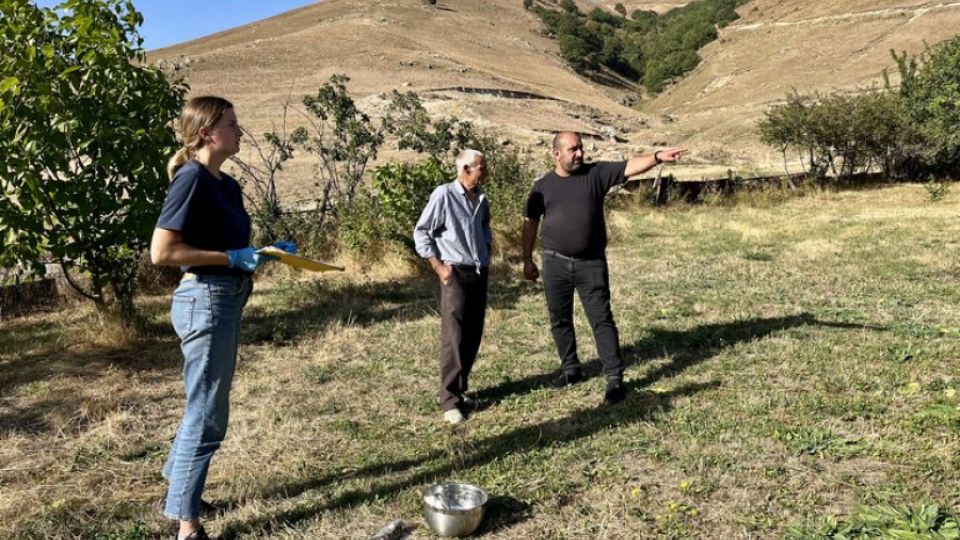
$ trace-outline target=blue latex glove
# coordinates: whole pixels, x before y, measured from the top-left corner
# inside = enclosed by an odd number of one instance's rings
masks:
[[[267,261],[277,260],[273,257],[256,253],[256,248],[250,247],[246,247],[241,249],[231,250],[226,251],[229,261],[229,267],[241,269],[246,272],[252,273]]]
[[[295,243],[291,241],[277,241],[270,245],[276,247],[290,254],[295,254],[299,251]]]

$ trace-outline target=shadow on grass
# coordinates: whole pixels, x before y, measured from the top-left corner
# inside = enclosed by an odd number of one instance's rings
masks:
[[[0,401],[0,432],[13,431],[35,434],[58,430],[65,426],[49,422],[49,418],[73,418],[80,406],[91,399],[109,401],[111,396],[94,393],[87,397],[43,384],[58,379],[74,379],[70,386],[77,386],[76,380],[94,381],[108,372],[137,373],[141,381],[149,380],[149,371],[165,371],[177,369],[181,362],[179,350],[174,339],[147,336],[116,346],[94,346],[64,343],[57,339],[52,339],[28,353],[0,363],[0,370],[3,374],[0,384],[0,396],[9,397],[15,389],[29,406],[20,406],[15,399]]]
[[[649,337],[624,348],[622,354],[628,365],[643,362],[665,354],[671,355],[671,361],[648,372],[636,383],[641,386],[649,386],[662,379],[671,377],[718,354],[722,350],[741,343],[757,340],[788,329],[803,326],[814,326],[845,329],[861,329],[884,330],[877,326],[819,320],[810,313],[769,318],[752,318],[723,323],[701,325],[689,330],[672,330],[657,328],[651,330]]]
[[[293,341],[302,336],[317,333],[332,324],[370,326],[389,320],[406,321],[435,316],[439,329],[439,285],[435,275],[422,273],[405,279],[364,283],[354,282],[332,286],[322,280],[298,285],[276,293],[289,304],[281,309],[251,309],[245,314],[242,343],[260,343],[271,342],[282,344]],[[498,267],[491,270],[488,304],[491,309],[511,309],[522,296],[539,293],[535,285],[515,277],[508,268]]]
[[[676,399],[721,386],[718,381],[685,385],[668,392],[637,392],[637,386],[632,384],[626,402],[614,407],[584,407],[567,417],[520,428],[475,442],[464,441],[454,452],[432,453],[419,459],[401,461],[389,464],[378,464],[355,471],[350,478],[376,477],[389,472],[413,471],[404,478],[385,478],[369,491],[351,490],[329,499],[305,501],[295,508],[241,522],[227,524],[220,538],[231,539],[255,532],[268,533],[302,525],[323,512],[354,507],[372,501],[380,501],[448,479],[456,474],[502,460],[512,455],[520,455],[543,448],[568,444],[616,426],[628,425],[647,420],[672,409],[672,402]],[[515,500],[507,494],[494,493],[494,497],[503,502],[485,522],[483,532],[494,532],[523,521],[530,516],[530,504]],[[343,476],[331,474],[311,482],[300,484],[298,488],[314,489],[343,481]]]
[[[64,422],[82,422],[82,416],[77,413],[81,406],[99,400],[109,403],[111,396],[93,392],[86,396],[48,384],[53,381],[71,379],[66,386],[94,388],[98,378],[109,372],[137,374],[142,382],[151,378],[148,372],[174,370],[180,365],[180,356],[172,329],[155,322],[161,309],[167,309],[151,299],[140,307],[145,316],[140,335],[128,333],[101,321],[99,315],[91,309],[78,308],[75,304],[64,303],[64,308],[70,315],[32,317],[5,322],[0,327],[0,414],[0,432],[15,431],[30,434],[37,434],[64,429]]]
[[[756,340],[790,328],[804,326],[816,326],[840,328],[883,330],[879,327],[817,320],[812,314],[804,313],[797,315],[767,318],[752,318],[723,323],[701,325],[688,330],[673,330],[661,328],[652,328],[647,337],[640,341],[623,347],[621,353],[628,368],[634,364],[640,364],[663,355],[671,355],[672,361],[650,371],[637,383],[641,387],[651,385],[664,378],[670,377],[694,365],[701,363],[717,354],[722,350],[738,343]],[[481,410],[490,407],[511,396],[527,393],[550,385],[559,378],[562,372],[559,367],[554,371],[504,383],[477,391],[477,399]],[[582,369],[587,378],[599,376],[602,368],[598,359],[582,363]]]
[[[169,297],[146,297],[140,302],[144,317],[139,336],[126,338],[115,344],[97,333],[97,313],[84,310],[73,320],[36,317],[5,321],[0,328],[0,397],[9,397],[16,389],[30,406],[19,406],[16,400],[0,400],[0,431],[16,430],[36,434],[58,429],[49,419],[78,408],[83,400],[81,396],[60,392],[48,397],[42,384],[31,390],[30,385],[65,377],[94,380],[109,370],[142,374],[148,371],[174,372],[180,368],[182,361],[177,339],[169,322]],[[243,344],[281,343],[305,334],[313,334],[334,323],[369,325],[392,319],[406,320],[435,315],[440,291],[433,275],[419,275],[406,280],[348,284],[333,287],[327,282],[299,283],[267,293],[269,299],[279,294],[282,307],[274,312],[251,308],[245,313],[241,338]],[[491,277],[490,306],[508,310],[525,294],[536,294],[535,287],[512,277],[508,268],[495,268]],[[31,393],[41,399],[30,399]]]
[[[719,381],[684,385],[670,392],[658,393],[639,391],[662,379],[671,377],[714,356],[735,344],[759,339],[795,327],[816,326],[846,329],[882,328],[856,324],[820,321],[809,313],[792,316],[744,319],[725,323],[703,325],[687,330],[652,329],[644,340],[624,347],[623,355],[628,364],[640,363],[667,354],[672,360],[646,373],[640,380],[628,383],[630,391],[626,403],[616,407],[586,407],[567,417],[521,428],[473,443],[455,453],[438,450],[417,458],[376,464],[342,474],[332,474],[279,487],[263,495],[270,497],[292,497],[354,479],[374,478],[378,485],[368,491],[352,490],[327,500],[310,500],[292,509],[244,522],[227,524],[222,538],[234,538],[253,531],[264,531],[301,524],[326,511],[353,507],[374,500],[380,500],[445,479],[454,473],[485,465],[508,456],[559,444],[567,444],[609,428],[643,421],[670,410],[674,399],[721,386]],[[478,392],[478,400],[489,405],[511,395],[528,392],[547,385],[559,375],[559,369],[553,372],[504,383]],[[502,523],[492,517],[484,530],[489,532],[508,527],[527,518],[530,508],[519,502],[508,506]],[[595,376],[600,370],[599,360],[585,363],[584,370]]]

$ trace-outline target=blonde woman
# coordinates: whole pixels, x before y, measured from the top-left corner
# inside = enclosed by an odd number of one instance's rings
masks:
[[[183,278],[173,295],[171,319],[181,344],[186,401],[183,416],[162,474],[169,483],[164,509],[164,516],[179,521],[178,540],[201,540],[209,538],[200,523],[201,508],[206,505],[201,499],[210,462],[225,436],[229,413],[229,397],[237,356],[241,315],[252,288],[251,274],[271,257],[260,256],[250,245],[251,221],[244,208],[240,185],[221,169],[222,163],[238,152],[242,135],[232,103],[220,97],[205,96],[192,98],[187,104],[179,121],[183,146],[170,161],[168,168],[171,184],[152,238],[151,259],[154,264],[178,266],[184,271]],[[297,247],[289,242],[277,242],[276,246],[294,253]]]

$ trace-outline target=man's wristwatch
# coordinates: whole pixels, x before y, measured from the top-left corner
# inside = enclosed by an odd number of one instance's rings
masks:
[[[659,165],[660,164],[664,163],[664,161],[658,157],[660,156],[658,155],[660,151],[655,151],[653,155],[653,156],[655,160],[655,164]]]

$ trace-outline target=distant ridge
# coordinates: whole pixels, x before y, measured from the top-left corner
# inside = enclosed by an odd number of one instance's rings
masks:
[[[257,135],[277,122],[281,102],[311,94],[334,73],[348,74],[350,92],[366,111],[381,111],[391,90],[427,92],[423,97],[430,114],[456,116],[496,132],[509,141],[541,152],[553,131],[569,128],[594,134],[591,152],[596,157],[615,158],[661,145],[688,145],[692,150],[689,166],[674,171],[689,178],[723,174],[729,166],[746,171],[782,171],[780,158],[758,142],[753,126],[766,108],[794,88],[801,92],[851,90],[881,82],[881,69],[892,67],[889,49],[921,52],[924,46],[952,37],[960,26],[960,1],[874,0],[752,0],[738,9],[741,19],[720,31],[720,39],[701,50],[701,65],[658,97],[642,101],[639,111],[626,106],[629,90],[602,86],[573,73],[559,56],[556,42],[543,35],[537,17],[523,8],[521,0],[440,0],[436,6],[425,6],[421,0],[327,0],[244,26],[148,53],[149,61],[189,57],[185,73],[194,93],[219,93],[236,102],[242,122]],[[297,177],[309,175],[309,162],[294,162],[288,172],[289,191],[299,191]],[[622,2],[627,9],[654,9],[661,12],[688,2]],[[579,1],[581,9],[612,8],[616,1]],[[404,159],[404,154],[386,152],[383,159]]]

